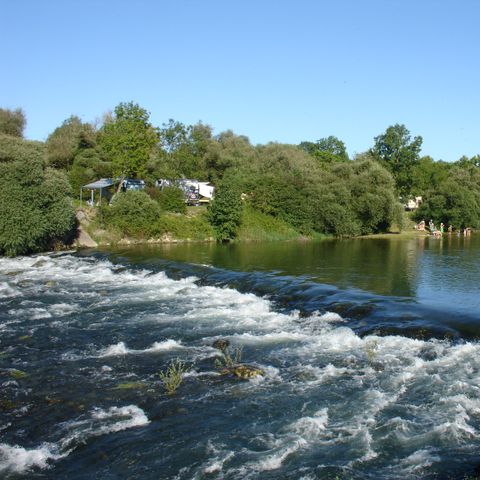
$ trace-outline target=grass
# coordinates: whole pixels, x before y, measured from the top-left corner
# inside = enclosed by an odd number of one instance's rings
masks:
[[[295,230],[292,226],[281,220],[262,213],[253,209],[247,205],[244,210],[241,224],[237,237],[239,241],[249,241],[264,242],[273,241],[292,240],[300,238],[301,234]]]
[[[201,241],[210,240],[214,235],[213,230],[206,217],[206,210],[201,207],[190,207],[198,210],[192,213],[191,209],[187,209],[187,215],[169,213],[163,214],[159,220],[159,227],[165,234],[170,235],[174,238],[179,239],[187,239]]]

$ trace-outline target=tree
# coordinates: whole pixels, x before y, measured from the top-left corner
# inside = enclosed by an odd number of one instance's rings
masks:
[[[11,142],[12,137],[0,136],[0,151],[8,151],[8,158],[4,155],[0,166],[0,203],[2,207],[0,211],[0,254],[5,254],[11,256],[31,253],[52,248],[56,242],[68,243],[73,239],[76,232],[75,225],[75,216],[70,197],[70,187],[63,172],[53,170],[45,167],[44,151],[38,148],[38,142],[29,142],[19,138],[15,138],[16,146],[9,143],[9,149],[3,149],[4,141]]]
[[[208,219],[214,230],[217,240],[223,242],[231,240],[235,238],[241,222],[243,207],[241,196],[241,191],[237,182],[233,179],[224,179],[217,187],[214,199],[208,210]]]
[[[436,223],[442,222],[446,224],[450,224],[456,228],[460,228],[471,227],[476,228],[480,227],[480,168],[475,166],[474,162],[461,162],[454,165],[449,169],[448,176],[444,177],[439,183],[426,192],[423,203],[416,213],[416,220],[431,219]]]
[[[23,137],[23,133],[26,123],[26,118],[24,113],[22,109],[18,108],[16,110],[12,110],[0,108],[0,132],[5,134],[17,137]]]
[[[316,143],[304,141],[299,144],[300,148],[317,159],[322,163],[326,163],[328,164],[336,162],[344,162],[349,160],[345,145],[341,140],[334,136],[328,136],[330,137],[321,138]]]
[[[251,164],[257,155],[255,148],[251,145],[248,137],[234,134],[231,130],[219,133],[209,144],[205,158],[205,167],[208,173],[208,180],[215,182],[222,178],[226,171],[232,168],[237,169]]]
[[[397,188],[401,195],[407,196],[412,193],[413,179],[412,167],[418,162],[420,152],[423,141],[422,136],[417,136],[412,140],[408,129],[404,125],[396,124],[387,128],[386,132],[374,138],[375,144],[371,151],[372,155],[388,170],[392,173],[395,179]]]
[[[82,122],[80,118],[73,115],[67,119],[49,135],[46,142],[47,150],[47,159],[50,166],[57,168],[70,169],[73,164],[76,154],[81,150],[89,148],[94,148],[96,144],[96,133],[92,125]]]
[[[446,162],[440,161],[435,161],[429,156],[423,156],[412,166],[412,188],[411,193],[414,195],[419,195],[424,196],[426,192],[427,192],[438,187],[438,185],[448,178],[450,170],[452,165]]]
[[[135,177],[144,173],[146,164],[152,151],[159,141],[158,133],[150,123],[148,112],[135,103],[120,103],[115,109],[113,119],[104,124],[99,133],[99,143],[103,151],[112,164],[113,174],[122,178],[130,176]]]
[[[200,122],[194,125],[187,126],[171,119],[160,130],[160,141],[165,155],[164,156],[165,163],[164,170],[170,172],[172,177],[177,177],[196,178],[200,180],[207,180],[207,171],[205,167],[205,158],[210,145],[213,141],[211,127]]]

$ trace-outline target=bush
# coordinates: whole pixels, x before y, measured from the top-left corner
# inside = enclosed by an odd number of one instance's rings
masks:
[[[229,241],[236,237],[241,221],[243,206],[240,189],[237,183],[231,180],[224,180],[218,186],[214,200],[209,207],[208,214],[209,221],[213,228],[216,237],[218,241]]]
[[[246,205],[243,212],[241,224],[238,234],[239,239],[251,241],[267,241],[290,240],[295,239],[300,237],[300,233],[286,222],[280,219],[253,209],[250,205]]]
[[[214,237],[214,232],[209,222],[205,213],[202,213],[194,216],[189,216],[169,214],[163,214],[157,225],[157,229],[156,233],[158,236],[162,234],[171,234],[174,238],[196,240],[207,240]],[[194,208],[201,208],[199,207],[191,207]]]
[[[185,196],[182,190],[177,187],[165,187],[161,190],[157,188],[149,188],[147,192],[150,196],[152,198],[158,202],[162,210],[171,212],[184,214],[186,211]]]
[[[70,196],[70,187],[64,173],[45,168],[45,162],[38,147],[37,142],[29,142],[18,139],[17,148],[3,149],[5,137],[0,137],[0,151],[4,151],[3,161],[0,165],[0,203],[2,207],[0,211],[0,253],[12,256],[31,253],[49,249],[59,242],[70,243],[76,234],[76,228],[75,215]],[[10,139],[6,139],[7,143],[12,146]]]
[[[122,234],[135,237],[148,237],[155,233],[157,223],[161,214],[161,210],[158,204],[148,196],[145,192],[128,190],[128,191],[116,194],[113,199],[111,206],[102,208],[102,219],[105,224],[116,229]]]

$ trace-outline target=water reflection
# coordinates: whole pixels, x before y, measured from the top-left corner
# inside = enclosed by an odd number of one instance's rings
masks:
[[[204,244],[172,244],[126,248],[121,250],[121,254],[136,262],[150,261],[156,257],[182,262],[210,265],[230,270],[251,271],[272,271],[283,275],[304,276],[315,281],[340,287],[359,289],[382,295],[407,297],[429,305],[452,307],[454,303],[463,311],[476,312],[479,306],[478,286],[480,281],[480,271],[478,261],[480,250],[480,236],[467,237],[451,235],[438,239],[422,236],[408,238],[400,237],[327,240],[313,242],[249,243],[226,245]]]

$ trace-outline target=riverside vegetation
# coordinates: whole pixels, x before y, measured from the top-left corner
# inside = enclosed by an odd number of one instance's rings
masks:
[[[374,234],[402,228],[404,219],[401,203],[414,196],[423,196],[424,202],[412,219],[430,219],[460,228],[480,226],[480,156],[462,158],[455,162],[434,161],[430,156],[420,156],[422,141],[420,136],[413,137],[404,125],[392,125],[375,138],[371,149],[350,159],[343,142],[334,136],[325,137],[315,142],[306,141],[296,145],[273,143],[253,146],[247,137],[228,131],[214,135],[211,127],[201,122],[190,126],[171,120],[158,127],[151,125],[148,111],[131,101],[120,104],[97,124],[85,123],[75,116],[70,117],[51,133],[44,143],[24,140],[25,114],[20,110],[0,109],[0,255],[19,255],[40,251],[71,243],[76,234],[75,207],[82,185],[102,177],[143,178],[148,186],[146,190],[116,195],[111,203],[102,204],[95,212],[94,227],[108,238],[120,239],[127,237],[141,241],[166,238],[198,240],[279,240],[322,235],[347,236]],[[198,207],[186,209],[181,192],[174,187],[161,191],[153,187],[155,179],[193,178],[214,183],[216,190],[215,198],[208,209]]]

